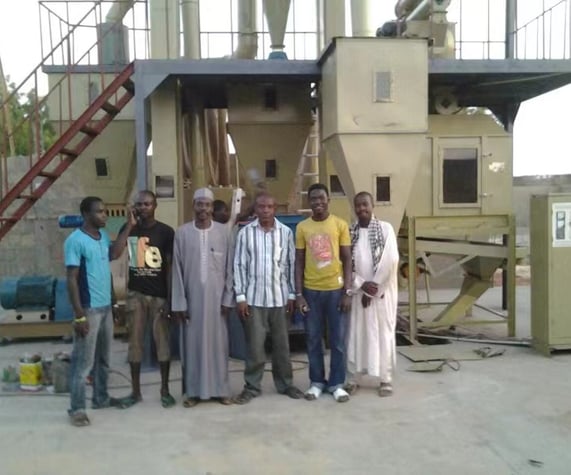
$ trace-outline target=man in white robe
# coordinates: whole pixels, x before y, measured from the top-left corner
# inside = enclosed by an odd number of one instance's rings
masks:
[[[212,220],[213,194],[208,188],[202,188],[195,191],[193,203],[195,219],[176,230],[174,239],[172,281],[172,312],[183,324],[181,331],[181,360],[183,367],[183,407],[193,407],[201,400],[216,398],[224,405],[231,404],[228,369],[228,353],[227,308],[232,305],[232,257],[229,232],[227,227]]]
[[[382,397],[392,395],[392,383],[396,360],[395,328],[398,299],[397,274],[399,256],[395,233],[390,223],[378,220],[373,214],[373,198],[368,192],[359,192],[354,199],[354,207],[358,220],[350,228],[353,262],[353,298],[348,338],[347,365],[349,381],[345,389],[350,393],[354,393],[358,386],[355,377],[359,374],[366,374],[380,379],[378,394]]]

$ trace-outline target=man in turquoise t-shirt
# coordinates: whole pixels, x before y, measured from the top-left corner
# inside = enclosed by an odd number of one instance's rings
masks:
[[[71,234],[64,243],[64,255],[67,272],[67,284],[69,296],[74,312],[74,342],[72,356],[70,386],[71,406],[68,412],[73,426],[86,426],[90,423],[86,413],[85,393],[86,379],[93,368],[93,385],[92,408],[97,409],[107,407],[126,407],[122,400],[110,398],[107,389],[107,384],[111,345],[113,334],[113,321],[111,303],[111,271],[109,261],[120,256],[135,220],[131,213],[126,225],[112,246],[108,235],[102,228],[106,225],[107,216],[105,207],[101,199],[96,197],[87,197],[80,203],[80,210],[84,221],[82,226]]]

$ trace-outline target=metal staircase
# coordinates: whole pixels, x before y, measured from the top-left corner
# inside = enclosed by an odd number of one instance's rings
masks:
[[[135,63],[127,63],[127,59],[102,59],[109,34],[125,28],[121,19],[105,22],[105,30],[98,31],[104,17],[104,12],[111,3],[105,0],[85,2],[85,12],[72,22],[69,13],[69,5],[56,2],[40,2],[40,20],[44,18],[47,26],[42,37],[42,61],[17,87],[9,91],[0,89],[0,146],[0,241],[17,224],[63,173],[102,132],[129,102],[135,93],[132,78]],[[133,16],[127,22],[132,41],[131,57],[146,57],[147,33],[146,16],[143,25],[139,27],[141,14],[134,12],[136,6],[146,12],[146,2],[142,0],[128,1]],[[12,124],[8,121],[11,108],[25,97],[29,97],[29,110]],[[42,75],[48,67],[57,67],[62,74],[51,76],[48,92],[40,96],[39,85],[43,81]],[[73,101],[81,103],[84,99],[77,91],[88,85],[99,91],[90,96],[88,105],[74,106]],[[47,119],[41,115],[49,109],[48,121],[56,135],[45,145],[42,136]],[[14,136],[27,134],[29,142],[24,151],[14,152]],[[27,160],[27,169],[22,177],[17,168],[9,169],[9,159],[15,165]],[[139,44],[143,44],[143,52],[138,54]],[[91,37],[94,41],[87,44]]]
[[[126,105],[134,95],[134,84],[131,78],[134,71],[134,64],[130,63],[102,92],[80,116],[40,158],[24,175],[16,184],[9,189],[0,201],[0,241],[8,232],[40,198],[50,187]],[[100,111],[104,112],[102,117],[94,121],[95,115]],[[81,137],[76,145],[70,146],[76,137]],[[39,183],[33,181],[38,178],[42,179]],[[116,94],[123,88],[122,95]],[[57,160],[58,155],[63,158]],[[26,188],[30,188],[27,194]],[[112,101],[115,96],[116,100]]]

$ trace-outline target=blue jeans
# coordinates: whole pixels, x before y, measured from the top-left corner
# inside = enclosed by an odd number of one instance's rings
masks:
[[[344,385],[345,379],[345,336],[347,323],[345,314],[338,309],[344,290],[321,291],[304,289],[303,294],[309,308],[305,318],[305,326],[309,367],[309,377],[312,384],[322,389],[326,388],[331,392]],[[330,351],[331,353],[330,362],[329,381],[325,377],[324,356],[322,339],[325,324],[327,325]]]
[[[71,360],[70,390],[71,394],[71,406],[68,412],[72,415],[78,413],[85,412],[86,406],[86,380],[93,368],[93,382],[92,405],[95,409],[109,406],[109,398],[107,387],[111,344],[113,336],[113,319],[111,307],[104,307],[88,309],[86,314],[89,324],[88,334],[84,337],[79,337],[74,334],[74,342]]]

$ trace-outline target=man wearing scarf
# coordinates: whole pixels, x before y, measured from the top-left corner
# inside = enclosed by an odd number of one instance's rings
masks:
[[[354,207],[358,220],[350,228],[353,269],[353,299],[348,339],[347,362],[349,381],[345,388],[351,395],[359,387],[353,378],[360,374],[366,374],[380,379],[378,394],[383,397],[392,395],[392,381],[396,358],[395,331],[397,306],[398,302],[397,273],[399,257],[395,233],[390,223],[379,220],[373,215],[373,196],[367,192],[359,192],[354,199]]]

